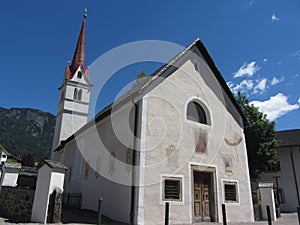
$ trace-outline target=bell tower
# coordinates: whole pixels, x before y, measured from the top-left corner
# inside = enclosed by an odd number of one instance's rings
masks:
[[[91,84],[90,82],[88,69],[85,64],[85,41],[86,23],[86,19],[87,15],[85,9],[85,14],[84,14],[81,28],[76,47],[73,58],[72,63],[68,62],[66,66],[64,77],[61,87],[59,88],[60,94],[56,119],[55,129],[53,139],[52,150],[51,155],[51,159],[57,161],[63,161],[63,151],[56,152],[55,149],[62,141],[66,139],[73,134],[83,126],[87,123],[88,109],[89,109],[90,93]]]

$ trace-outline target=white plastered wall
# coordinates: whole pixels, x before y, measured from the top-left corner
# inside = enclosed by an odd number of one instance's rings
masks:
[[[130,219],[132,172],[132,168],[126,164],[128,149],[133,148],[134,142],[132,135],[132,131],[128,125],[128,115],[131,110],[131,106],[124,106],[113,113],[112,119],[107,117],[87,129],[81,134],[70,142],[66,144],[65,149],[64,163],[69,169],[65,182],[66,192],[78,192],[82,193],[82,208],[97,211],[99,198],[102,198],[102,214],[116,220],[129,223]],[[80,177],[72,178],[72,174],[75,170],[74,165],[76,152],[80,150],[83,160]],[[84,140],[84,148],[77,147],[82,140]]]
[[[226,203],[228,221],[233,222],[246,222],[253,221],[253,214],[249,175],[247,164],[247,158],[243,130],[239,124],[242,119],[236,120],[216,95],[216,93],[221,96],[224,92],[218,86],[211,85],[215,90],[210,89],[206,82],[209,77],[215,77],[204,61],[199,62],[200,73],[196,71],[192,61],[189,60],[170,76],[147,94],[147,116],[146,137],[145,167],[144,208],[144,224],[163,224],[164,218],[164,205],[160,204],[160,178],[162,173],[173,174],[179,174],[184,176],[184,197],[185,201],[184,205],[170,205],[170,223],[178,224],[183,223],[191,223],[193,219],[191,192],[189,173],[189,164],[194,162],[199,164],[214,165],[217,167],[217,198],[218,220],[221,221],[221,204],[224,203],[223,185],[223,179],[229,180],[233,179],[238,181],[239,199],[239,204],[230,204]],[[207,107],[210,113],[211,121],[211,125],[203,125],[190,121],[186,120],[186,109],[188,102],[192,99],[196,99],[204,103]],[[201,132],[207,133],[207,153],[195,153],[195,147],[197,143],[197,136]],[[177,162],[177,168],[171,168],[166,156],[166,150],[171,144],[175,146],[178,153]],[[225,172],[224,156],[232,159],[232,173]],[[238,142],[235,147],[226,144],[225,138],[229,142]],[[224,96],[223,102],[226,102],[226,96]],[[226,107],[233,107],[231,104]]]

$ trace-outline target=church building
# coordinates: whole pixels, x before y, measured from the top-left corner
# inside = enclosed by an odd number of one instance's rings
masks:
[[[244,117],[234,97],[202,42],[198,39],[149,76],[138,80],[133,87],[101,111],[89,121],[87,120],[90,97],[90,93],[93,89],[85,61],[85,46],[86,16],[85,14],[72,62],[67,65],[63,82],[59,89],[60,93],[52,154],[52,159],[63,162],[68,168],[64,188],[66,193],[78,192],[82,194],[82,208],[97,211],[98,201],[102,197],[102,214],[115,220],[130,224],[164,224],[166,202],[170,203],[170,224],[190,224],[203,221],[222,222],[222,204],[226,205],[227,221],[232,222],[254,222],[247,154],[243,125]]]

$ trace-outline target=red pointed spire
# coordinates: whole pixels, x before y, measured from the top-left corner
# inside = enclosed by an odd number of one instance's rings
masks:
[[[70,60],[66,66],[65,73],[65,79],[71,79],[73,75],[72,74],[70,67]]]
[[[81,28],[81,29],[77,43],[73,58],[71,66],[71,70],[73,74],[76,71],[80,65],[82,66],[84,70],[86,69],[85,64],[85,38],[86,24],[86,20],[87,14],[85,13]]]
[[[85,47],[86,49],[85,42],[86,22],[87,13],[86,15],[87,10],[85,8],[85,12],[81,28],[76,47],[73,58],[72,63],[68,62],[68,65],[66,66],[65,73],[65,79],[67,80],[72,79],[74,75],[80,66],[82,67],[82,72],[87,82],[87,83],[91,85],[90,82],[88,71],[88,69],[85,64]]]

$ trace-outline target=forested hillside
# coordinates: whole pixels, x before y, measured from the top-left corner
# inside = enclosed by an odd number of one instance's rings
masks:
[[[51,149],[53,135],[55,123],[55,116],[50,113],[43,112],[39,110],[26,108],[16,108],[6,109],[0,107],[0,143],[11,153],[20,158],[31,153],[36,161],[42,158],[49,158]]]

